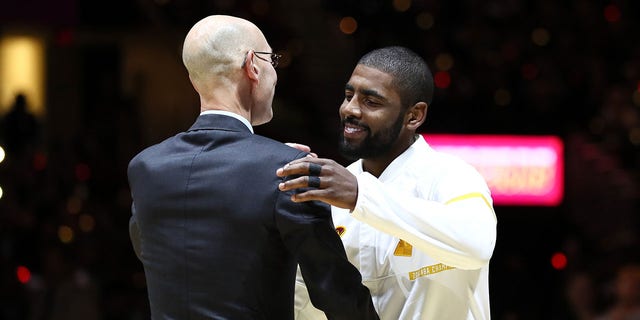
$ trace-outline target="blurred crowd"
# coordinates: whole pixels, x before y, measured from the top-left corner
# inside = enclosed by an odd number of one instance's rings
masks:
[[[126,179],[126,163],[118,159],[117,153],[107,147],[95,130],[88,130],[79,136],[77,141],[67,145],[45,144],[46,139],[43,135],[45,124],[29,113],[25,107],[25,96],[17,95],[12,110],[1,119],[0,145],[4,150],[5,158],[0,164],[0,185],[3,191],[0,201],[0,319],[146,319],[144,277],[129,243],[127,226],[131,203]]]
[[[518,242],[502,237],[508,244],[498,242],[494,261],[499,272],[492,272],[492,303],[494,319],[590,319],[601,320],[640,319],[640,251],[638,235],[640,216],[640,42],[632,40],[640,31],[640,1],[526,1],[522,0],[466,1],[435,5],[433,1],[414,1],[412,9],[423,21],[427,10],[433,23],[424,22],[415,32],[403,33],[378,22],[388,18],[399,28],[416,20],[403,18],[401,13],[388,11],[379,1],[371,1],[379,10],[361,8],[370,2],[349,1],[324,7],[336,14],[361,11],[358,49],[364,52],[372,47],[396,43],[408,46],[423,54],[436,72],[448,72],[452,84],[439,87],[425,130],[456,133],[558,134],[567,143],[567,198],[550,219],[560,226],[554,245],[565,252],[569,261],[565,269],[544,273],[547,291],[539,289],[530,276],[551,265],[524,265],[512,252],[521,254]],[[72,142],[53,141],[46,136],[48,123],[28,113],[26,96],[17,95],[9,111],[0,118],[0,144],[6,155],[0,168],[0,320],[37,319],[93,320],[148,319],[143,269],[131,249],[127,230],[131,203],[126,178],[127,160],[148,143],[132,136],[118,139],[118,132],[137,132],[136,124],[115,116],[84,124]],[[531,221],[500,222],[502,208],[497,207],[500,234],[516,233],[502,228],[521,228]],[[296,89],[283,84],[276,95],[284,95]],[[530,208],[508,208],[509,214],[534,211]],[[533,232],[542,244],[544,229]],[[134,103],[119,108],[137,108]],[[419,40],[427,33],[429,41]]]

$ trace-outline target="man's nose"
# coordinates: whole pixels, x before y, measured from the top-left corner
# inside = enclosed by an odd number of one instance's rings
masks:
[[[357,99],[355,97],[350,100],[351,101],[346,101],[343,103],[342,110],[344,116],[348,116],[349,115],[358,118],[361,116],[361,110]]]

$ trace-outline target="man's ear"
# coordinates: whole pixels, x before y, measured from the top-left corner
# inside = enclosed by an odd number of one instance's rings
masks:
[[[256,64],[253,62],[255,61],[254,57],[254,53],[253,51],[249,51],[246,57],[246,62],[245,60],[244,67],[245,73],[249,79],[256,81],[259,79],[260,70]]]
[[[423,102],[419,102],[408,109],[407,116],[408,117],[407,124],[408,128],[413,129],[411,130],[416,130],[423,124],[426,119],[427,111],[428,107],[427,103]]]

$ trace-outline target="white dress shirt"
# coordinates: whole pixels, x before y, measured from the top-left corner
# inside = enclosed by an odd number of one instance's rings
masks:
[[[201,112],[200,115],[211,114],[216,114],[229,116],[235,118],[239,120],[248,127],[251,132],[254,133],[253,127],[247,119],[235,113],[229,111],[219,110],[208,110]]]

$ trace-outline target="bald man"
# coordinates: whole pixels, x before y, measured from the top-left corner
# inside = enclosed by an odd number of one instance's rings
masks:
[[[368,289],[362,285],[360,273],[348,261],[342,244],[332,225],[330,207],[319,202],[294,203],[290,199],[292,194],[279,192],[278,185],[283,180],[275,175],[276,169],[293,160],[305,157],[306,153],[253,133],[253,126],[269,122],[273,115],[272,104],[277,78],[275,69],[279,55],[275,54],[259,28],[250,22],[236,17],[216,15],[207,17],[196,23],[186,36],[183,47],[183,61],[195,90],[199,94],[201,112],[190,129],[142,151],[130,161],[128,174],[133,200],[129,232],[135,252],[144,266],[152,319],[293,319],[293,299],[297,263],[308,286],[313,304],[331,319],[378,319]]]

